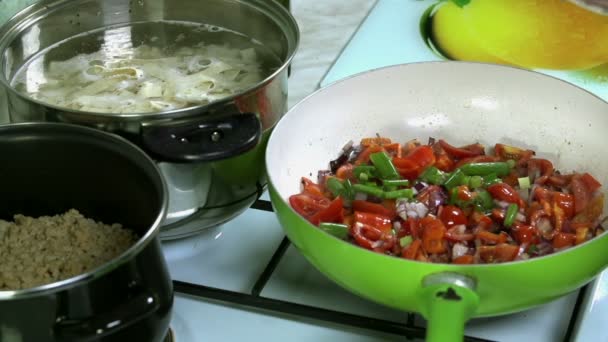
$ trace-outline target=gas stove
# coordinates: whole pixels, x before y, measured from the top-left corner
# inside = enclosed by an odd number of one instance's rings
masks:
[[[257,340],[270,341],[403,341],[423,341],[425,333],[425,321],[421,316],[384,307],[354,295],[335,284],[314,268],[287,240],[272,210],[268,197],[265,193],[250,209],[232,221],[185,239],[164,242],[163,246],[174,283],[175,301],[171,327],[176,342]],[[539,342],[570,341],[608,341],[608,331],[604,328],[608,311],[608,270],[581,289],[537,308],[514,314],[468,321],[465,331],[467,341],[532,341]],[[387,65],[441,59],[421,41],[418,23],[422,12],[429,6],[429,1],[379,0],[319,85],[324,86],[349,75]],[[569,75],[554,73],[556,77],[567,79]],[[594,83],[586,88],[599,91]]]
[[[192,237],[162,243],[174,282],[175,292],[175,304],[171,325],[175,342],[185,342],[205,340],[216,341],[256,340],[277,341],[288,339],[293,341],[384,341],[423,340],[425,321],[419,315],[390,309],[353,295],[332,282],[310,265],[285,237],[265,193],[247,212],[230,222]],[[608,333],[601,327],[608,308],[607,290],[608,273],[605,272],[594,282],[575,292],[540,307],[519,313],[491,318],[470,320],[466,328],[466,341],[593,341],[606,340]]]

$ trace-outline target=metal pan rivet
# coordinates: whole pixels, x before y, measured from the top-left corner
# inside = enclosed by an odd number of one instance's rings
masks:
[[[217,141],[221,140],[222,136],[221,132],[217,131],[213,131],[211,135],[211,140],[214,142],[219,142]]]

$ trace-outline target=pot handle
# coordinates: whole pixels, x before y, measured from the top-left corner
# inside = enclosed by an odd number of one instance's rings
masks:
[[[159,299],[155,296],[145,291],[123,303],[111,311],[94,316],[90,318],[79,320],[80,319],[70,320],[71,319],[60,320],[55,324],[54,331],[55,335],[59,341],[87,341],[100,338],[115,332],[129,326],[138,321],[156,312],[160,306]]]
[[[142,129],[142,142],[145,149],[155,157],[161,160],[171,162],[203,162],[224,159],[238,155],[248,151],[255,147],[260,141],[262,133],[261,122],[254,113],[240,113],[214,118],[206,118],[195,120],[188,120],[177,124],[173,123],[144,125]]]
[[[464,338],[464,329],[466,321],[472,317],[478,307],[479,301],[479,297],[475,291],[475,284],[472,279],[459,274],[449,273],[438,273],[426,277],[424,281],[424,285],[421,298],[424,302],[422,306],[422,314],[427,320],[426,342],[462,342]]]

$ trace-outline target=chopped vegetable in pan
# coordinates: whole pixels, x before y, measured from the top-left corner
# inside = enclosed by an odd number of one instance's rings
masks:
[[[412,140],[402,145],[384,137],[363,138],[358,145],[348,143],[337,159],[330,162],[330,170],[319,170],[317,181],[302,177],[302,191],[288,198],[292,208],[309,221],[328,233],[379,253],[425,262],[464,264],[499,263],[542,256],[578,245],[603,233],[604,194],[600,191],[601,185],[591,174],[584,172],[563,174],[555,169],[551,161],[536,156],[534,151],[497,143],[490,155],[480,143],[457,147],[443,140],[430,139],[428,145]]]

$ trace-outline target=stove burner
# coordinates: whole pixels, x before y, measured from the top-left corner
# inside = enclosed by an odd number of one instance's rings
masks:
[[[175,336],[172,329],[169,326],[169,329],[165,337],[162,342],[175,342]]]

